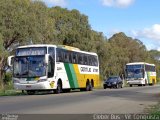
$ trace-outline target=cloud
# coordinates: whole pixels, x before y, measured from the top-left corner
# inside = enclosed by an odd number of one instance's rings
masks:
[[[138,37],[145,38],[158,41],[159,43],[160,41],[160,24],[155,24],[153,25],[149,28],[145,28],[142,30],[133,30],[132,32],[133,36]]]
[[[132,34],[129,34],[135,38],[142,40],[145,44],[146,46],[149,50],[152,49],[156,49],[160,51],[160,24],[155,24],[151,26],[143,29],[141,30],[132,30],[130,33]]]
[[[42,1],[48,5],[46,6],[52,7],[53,6],[57,6],[66,7],[67,5],[66,0],[39,0]]]
[[[101,0],[103,5],[105,6],[112,7],[125,8],[133,4],[135,0]]]

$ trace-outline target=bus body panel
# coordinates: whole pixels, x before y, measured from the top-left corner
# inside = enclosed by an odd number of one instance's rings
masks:
[[[92,72],[95,69],[99,69],[97,67],[89,66],[75,64],[63,63],[58,63],[57,66],[56,78],[62,80],[63,88],[84,88],[86,87],[86,83],[88,79],[89,81],[93,80],[94,84],[94,85],[96,88],[99,84],[100,83],[96,81],[99,81],[99,75],[97,72],[96,74]],[[92,71],[89,71],[85,72],[82,70],[84,72],[80,72],[82,68],[89,68],[86,70],[90,70],[91,69]]]

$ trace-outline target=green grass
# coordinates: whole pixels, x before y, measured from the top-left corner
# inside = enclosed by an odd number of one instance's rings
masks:
[[[160,103],[153,108],[152,109],[150,112],[151,117],[152,116],[155,116],[155,118],[153,119],[154,118],[150,119],[147,120],[151,120],[160,119]]]
[[[150,113],[150,114],[159,115],[160,117],[160,101],[159,103],[151,108]]]
[[[26,94],[21,92],[23,91],[10,90],[0,90],[0,96],[15,96],[20,95],[24,95]]]

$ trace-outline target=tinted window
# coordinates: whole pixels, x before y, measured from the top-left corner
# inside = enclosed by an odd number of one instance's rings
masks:
[[[55,55],[55,48],[53,47],[49,47],[48,52],[53,59],[54,61]]]
[[[83,59],[84,63],[83,61],[84,65],[88,65],[88,58],[86,54],[83,55]]]
[[[57,57],[56,61],[59,62],[63,62],[64,58],[64,55],[62,54],[64,54],[62,49],[57,48],[56,51],[56,59]]]
[[[77,61],[78,59],[77,58],[77,54],[78,53],[74,52],[72,54],[72,62],[75,64],[79,63]]]
[[[83,64],[83,55],[80,53],[78,53],[78,64]]]
[[[64,62],[76,64],[89,65],[94,66],[98,66],[98,57],[93,55],[90,55],[82,53],[72,51],[68,51],[60,48],[57,48],[56,51],[57,62]]]
[[[155,69],[155,66],[145,65],[145,70],[148,71],[153,71],[154,73]]]
[[[88,63],[89,65],[93,65],[92,62],[93,64],[92,60],[92,56],[90,54],[88,57]]]
[[[64,62],[67,62],[68,64],[69,60],[69,53],[66,51],[64,51]]]
[[[118,77],[110,77],[106,80],[109,81],[111,82],[112,81],[117,81],[118,79]]]
[[[143,68],[144,65],[127,65],[126,68],[129,69],[139,69]]]
[[[98,60],[97,56],[93,56],[92,61],[94,62],[92,63],[94,66],[98,66]]]

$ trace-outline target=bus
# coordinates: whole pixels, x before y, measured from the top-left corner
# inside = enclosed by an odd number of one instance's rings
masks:
[[[143,86],[148,85],[154,85],[156,82],[156,72],[155,65],[153,64],[151,64],[143,62],[132,62],[134,63],[130,63],[126,64],[126,78],[127,82],[130,86],[131,88],[132,86],[133,85]]]
[[[28,94],[33,94],[38,91],[50,90],[56,92],[54,93],[68,92],[72,89],[79,89],[83,91],[91,91],[93,87],[97,87],[100,85],[99,74],[99,62],[97,53],[82,51],[79,49],[74,47],[62,45],[37,44],[35,45],[30,45],[17,47],[15,51],[15,55],[13,56],[8,57],[8,65],[13,68],[13,78],[14,88],[18,90],[27,91]]]

